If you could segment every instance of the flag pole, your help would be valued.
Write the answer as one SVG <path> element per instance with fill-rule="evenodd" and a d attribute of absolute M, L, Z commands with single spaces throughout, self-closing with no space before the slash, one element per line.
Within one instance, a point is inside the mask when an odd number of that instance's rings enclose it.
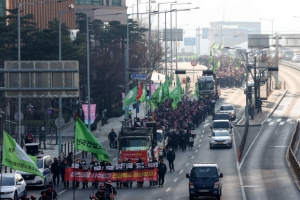
<path fill-rule="evenodd" d="M 76 142 L 75 140 L 76 136 L 75 138 L 76 130 L 76 124 L 78 120 L 78 112 L 76 112 L 75 115 L 75 124 L 74 139 L 74 145 L 73 152 L 74 150 L 73 155 L 73 162 L 71 165 L 72 168 L 72 164 L 74 163 L 74 166 L 72 172 L 73 170 L 73 173 L 74 175 L 75 165 L 75 142 Z M 75 200 L 75 191 L 76 187 L 75 176 L 73 175 L 73 183 L 72 181 L 73 191 L 73 200 Z"/>

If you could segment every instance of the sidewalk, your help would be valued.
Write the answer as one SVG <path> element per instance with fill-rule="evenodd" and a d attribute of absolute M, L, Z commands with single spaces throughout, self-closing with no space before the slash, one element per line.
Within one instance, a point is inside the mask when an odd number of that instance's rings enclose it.
<path fill-rule="evenodd" d="M 263 100 L 262 109 L 262 113 L 257 113 L 257 110 L 255 109 L 254 119 L 252 120 L 250 114 L 249 117 L 249 125 L 252 126 L 259 126 L 263 124 L 273 113 L 276 109 L 287 92 L 287 90 L 273 90 L 271 96 L 270 94 L 267 100 Z M 244 126 L 246 121 L 245 116 L 244 114 L 242 118 L 236 125 L 237 126 Z"/>

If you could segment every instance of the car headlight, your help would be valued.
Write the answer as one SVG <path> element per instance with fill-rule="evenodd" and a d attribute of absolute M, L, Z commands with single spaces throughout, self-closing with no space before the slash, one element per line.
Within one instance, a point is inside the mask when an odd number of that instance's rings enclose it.
<path fill-rule="evenodd" d="M 190 187 L 190 188 L 194 188 L 193 182 L 191 182 L 189 183 Z"/>
<path fill-rule="evenodd" d="M 215 188 L 219 188 L 219 182 L 215 182 L 214 187 Z"/>
<path fill-rule="evenodd" d="M 231 142 L 231 139 L 227 139 L 226 142 Z"/>
<path fill-rule="evenodd" d="M 3 194 L 10 194 L 14 192 L 15 191 L 11 191 L 7 192 L 3 192 Z"/>

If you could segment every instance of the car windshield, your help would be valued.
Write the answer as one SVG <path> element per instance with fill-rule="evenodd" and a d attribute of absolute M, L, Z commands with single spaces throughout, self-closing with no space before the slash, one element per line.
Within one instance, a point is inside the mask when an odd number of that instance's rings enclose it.
<path fill-rule="evenodd" d="M 220 110 L 234 110 L 233 106 L 231 105 L 227 105 L 226 106 L 222 106 L 221 105 Z"/>
<path fill-rule="evenodd" d="M 214 122 L 213 124 L 213 128 L 229 128 L 230 126 L 229 127 L 229 122 Z"/>
<path fill-rule="evenodd" d="M 214 119 L 214 120 L 223 119 L 230 119 L 230 115 L 228 114 L 215 114 Z"/>
<path fill-rule="evenodd" d="M 149 148 L 149 140 L 143 139 L 124 139 L 123 141 L 122 139 L 120 146 L 121 144 L 121 150 L 148 150 Z"/>
<path fill-rule="evenodd" d="M 214 82 L 205 82 L 201 83 L 200 81 L 199 85 L 199 89 L 202 90 L 210 90 L 214 89 Z"/>
<path fill-rule="evenodd" d="M 42 160 L 37 160 L 36 164 L 39 169 L 43 168 L 43 160 L 41 159 Z"/>
<path fill-rule="evenodd" d="M 194 167 L 191 172 L 191 178 L 217 178 L 218 176 L 217 169 L 214 167 Z"/>
<path fill-rule="evenodd" d="M 229 136 L 229 133 L 226 131 L 222 132 L 214 132 L 213 131 L 212 136 Z"/>
<path fill-rule="evenodd" d="M 2 185 L 0 182 L 1 186 L 11 186 L 15 185 L 14 181 L 14 177 L 8 177 L 2 176 Z"/>

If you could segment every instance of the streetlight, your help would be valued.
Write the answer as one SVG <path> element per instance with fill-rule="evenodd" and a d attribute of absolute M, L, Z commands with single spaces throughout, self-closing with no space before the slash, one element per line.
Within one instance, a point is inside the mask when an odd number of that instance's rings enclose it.
<path fill-rule="evenodd" d="M 67 0 L 54 0 L 56 1 L 40 2 L 34 2 L 22 3 L 18 3 L 18 60 L 20 63 L 21 59 L 21 40 L 21 33 L 20 28 L 21 30 L 20 23 L 20 12 L 21 6 L 26 5 L 42 4 L 55 3 L 60 3 Z M 20 147 L 21 145 L 21 122 L 20 118 L 21 112 L 21 97 L 18 97 L 18 140 Z"/>
<path fill-rule="evenodd" d="M 59 11 L 58 17 L 59 23 L 59 61 L 61 61 L 62 57 L 62 44 L 61 29 L 61 16 L 63 13 L 72 12 L 78 12 L 83 11 L 96 10 L 101 8 L 84 9 L 79 9 L 71 10 L 74 8 L 73 4 L 70 4 L 69 6 L 69 10 L 63 10 Z"/>
<path fill-rule="evenodd" d="M 171 73 L 170 73 L 172 77 L 172 69 L 173 71 L 172 64 L 172 57 L 173 59 L 172 50 L 173 37 L 172 28 L 173 30 L 172 23 L 172 12 L 170 12 L 170 22 L 171 30 L 170 28 L 171 32 L 171 49 L 170 47 L 171 53 Z M 193 4 L 189 2 L 190 3 L 179 3 L 171 4 L 170 6 L 170 10 L 172 10 L 172 7 L 178 5 L 182 5 Z"/>
<path fill-rule="evenodd" d="M 3 115 L 5 114 L 2 110 L 1 108 L 0 111 L 0 133 L 2 138 L 2 142 L 4 138 L 3 137 L 4 133 L 3 135 L 3 131 L 2 128 L 3 130 L 2 121 Z M 0 183 L 2 188 L 2 165 L 3 151 L 3 141 L 1 147 L 2 151 L 1 149 L 1 155 L 0 155 L 1 157 L 0 162 L 1 160 L 1 165 L 0 163 L 1 169 L 1 178 Z M 1 193 L 3 192 L 0 192 L 0 200 L 1 198 Z"/>
<path fill-rule="evenodd" d="M 270 21 L 272 24 L 272 36 L 271 34 L 272 40 L 272 46 L 273 44 L 273 22 L 274 18 L 270 19 L 268 19 L 258 18 L 261 20 Z"/>
<path fill-rule="evenodd" d="M 139 6 L 138 8 L 139 4 L 146 4 L 150 2 L 139 3 L 139 0 L 137 0 L 137 2 L 138 3 L 134 4 L 132 4 L 132 17 L 133 19 L 134 8 L 135 4 L 137 6 L 137 13 L 134 14 L 137 14 L 137 22 L 139 22 Z"/>

